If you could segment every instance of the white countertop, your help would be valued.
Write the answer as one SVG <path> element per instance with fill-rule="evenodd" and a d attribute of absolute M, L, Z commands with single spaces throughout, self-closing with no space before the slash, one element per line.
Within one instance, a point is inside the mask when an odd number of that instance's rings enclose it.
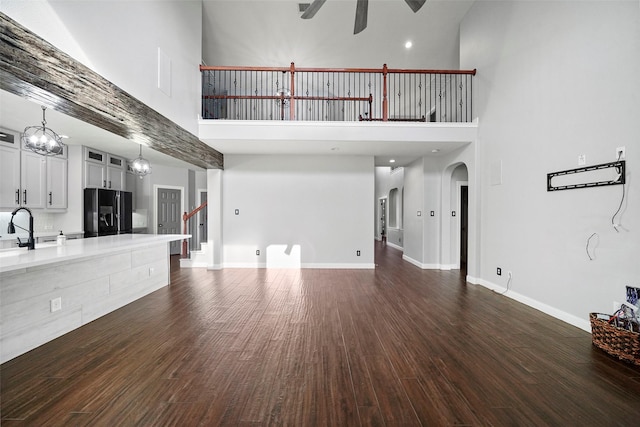
<path fill-rule="evenodd" d="M 191 235 L 173 234 L 164 235 L 148 234 L 124 234 L 112 236 L 105 236 L 67 241 L 65 245 L 59 246 L 54 243 L 48 243 L 36 244 L 36 249 L 30 251 L 26 248 L 8 249 L 0 251 L 0 273 L 12 271 L 31 267 L 50 264 L 88 257 L 97 256 L 152 244 L 181 240 L 192 237 Z"/>

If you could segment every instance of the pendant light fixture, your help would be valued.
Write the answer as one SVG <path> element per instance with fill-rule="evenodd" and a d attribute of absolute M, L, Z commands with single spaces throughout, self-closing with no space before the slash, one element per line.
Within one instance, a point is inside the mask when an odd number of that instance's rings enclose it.
<path fill-rule="evenodd" d="M 151 173 L 151 169 L 149 161 L 142 157 L 142 146 L 140 143 L 139 150 L 139 156 L 135 159 L 131 161 L 131 168 L 133 173 L 139 176 L 141 180 L 147 174 Z"/>
<path fill-rule="evenodd" d="M 42 105 L 42 125 L 26 127 L 22 135 L 22 141 L 24 148 L 28 149 L 36 153 L 44 156 L 55 155 L 62 155 L 64 152 L 64 145 L 60 136 L 50 128 L 46 127 L 45 111 L 46 107 Z"/>

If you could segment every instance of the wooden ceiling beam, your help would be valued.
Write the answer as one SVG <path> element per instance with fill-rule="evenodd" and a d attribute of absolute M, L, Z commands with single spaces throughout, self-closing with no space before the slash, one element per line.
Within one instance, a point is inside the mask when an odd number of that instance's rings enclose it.
<path fill-rule="evenodd" d="M 50 107 L 69 116 L 98 127 L 137 143 L 146 145 L 152 149 L 202 168 L 211 169 L 222 169 L 224 165 L 223 155 L 183 128 L 132 96 L 128 93 L 0 12 L 0 88 L 6 91 Z"/>

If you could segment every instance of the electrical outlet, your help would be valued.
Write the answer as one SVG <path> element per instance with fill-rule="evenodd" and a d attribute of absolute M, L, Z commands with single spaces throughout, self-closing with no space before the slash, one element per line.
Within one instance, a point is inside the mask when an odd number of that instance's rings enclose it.
<path fill-rule="evenodd" d="M 51 312 L 55 312 L 61 310 L 62 306 L 61 299 L 61 297 L 60 297 L 50 300 L 50 308 Z"/>
<path fill-rule="evenodd" d="M 154 267 L 150 267 L 148 272 L 150 277 L 151 276 L 152 276 L 154 272 Z"/>
<path fill-rule="evenodd" d="M 259 256 L 260 254 L 260 250 L 256 250 L 256 256 Z"/>
<path fill-rule="evenodd" d="M 626 155 L 626 147 L 624 146 L 620 147 L 617 147 L 616 150 L 616 160 L 621 160 L 625 159 Z"/>
<path fill-rule="evenodd" d="M 360 256 L 361 255 L 361 251 L 359 250 L 356 251 L 357 256 Z"/>
<path fill-rule="evenodd" d="M 586 165 L 586 155 L 584 154 L 580 154 L 578 157 L 578 166 L 582 166 Z"/>
<path fill-rule="evenodd" d="M 497 267 L 496 274 L 499 276 L 501 276 L 502 272 L 501 268 L 499 267 Z"/>

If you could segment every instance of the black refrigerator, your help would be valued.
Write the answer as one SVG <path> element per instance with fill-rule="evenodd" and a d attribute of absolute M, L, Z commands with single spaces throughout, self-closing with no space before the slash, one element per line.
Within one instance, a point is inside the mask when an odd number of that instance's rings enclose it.
<path fill-rule="evenodd" d="M 88 188 L 84 190 L 84 238 L 101 236 L 132 233 L 132 192 L 103 189 Z"/>

